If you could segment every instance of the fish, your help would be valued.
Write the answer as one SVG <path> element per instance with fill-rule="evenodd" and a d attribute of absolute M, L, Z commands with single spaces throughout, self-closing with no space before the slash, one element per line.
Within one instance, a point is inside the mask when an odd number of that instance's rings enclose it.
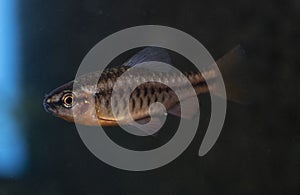
<path fill-rule="evenodd" d="M 183 72 L 182 74 L 171 72 L 165 70 L 148 73 L 141 70 L 130 72 L 131 68 L 138 64 L 145 62 L 149 62 L 156 61 L 171 64 L 170 56 L 167 50 L 159 47 L 147 47 L 137 53 L 124 63 L 118 66 L 107 68 L 102 72 L 97 71 L 85 74 L 55 89 L 45 96 L 43 102 L 43 106 L 46 111 L 55 116 L 70 122 L 74 122 L 76 117 L 76 123 L 89 126 L 116 126 L 120 124 L 128 124 L 131 115 L 132 119 L 142 124 L 147 122 L 150 116 L 149 109 L 153 103 L 158 102 L 164 105 L 166 113 L 162 113 L 161 109 L 155 109 L 151 111 L 154 115 L 165 114 L 171 114 L 185 118 L 192 118 L 197 111 L 194 105 L 189 106 L 190 113 L 180 113 L 180 102 L 190 99 L 190 95 L 187 91 L 187 85 L 183 81 L 185 77 L 190 83 L 194 90 L 196 95 L 208 93 L 215 95 L 219 95 L 219 88 L 216 82 L 219 76 L 216 70 L 216 66 L 208 66 L 205 70 Z M 241 46 L 237 46 L 226 54 L 216 62 L 221 71 L 228 72 L 232 63 L 243 56 L 243 50 Z M 120 86 L 116 88 L 116 81 L 128 70 L 129 77 L 122 81 Z M 227 97 L 239 100 L 237 89 L 233 89 L 235 95 L 233 97 L 227 88 Z M 183 94 L 185 94 L 183 98 L 179 99 L 176 94 L 171 88 L 177 89 Z M 134 89 L 130 88 L 135 81 L 144 83 Z M 116 104 L 112 105 L 112 99 L 113 89 L 115 96 L 114 96 Z M 161 82 L 144 82 L 154 79 Z M 74 88 L 77 83 L 79 87 Z"/>

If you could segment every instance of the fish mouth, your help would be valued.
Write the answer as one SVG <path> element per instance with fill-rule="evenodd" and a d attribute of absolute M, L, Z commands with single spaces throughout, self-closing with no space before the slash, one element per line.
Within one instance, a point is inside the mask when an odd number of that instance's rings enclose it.
<path fill-rule="evenodd" d="M 55 115 L 57 111 L 53 105 L 52 105 L 50 101 L 49 96 L 46 96 L 43 101 L 43 107 L 45 111 L 51 114 Z"/>

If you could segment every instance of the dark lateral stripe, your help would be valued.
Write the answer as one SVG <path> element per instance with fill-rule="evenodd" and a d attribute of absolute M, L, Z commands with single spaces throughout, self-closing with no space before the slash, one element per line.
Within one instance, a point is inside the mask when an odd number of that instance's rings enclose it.
<path fill-rule="evenodd" d="M 193 82 L 192 86 L 195 87 L 207 86 L 206 82 L 204 81 L 200 81 L 202 82 L 194 83 Z"/>
<path fill-rule="evenodd" d="M 203 81 L 192 84 L 193 87 L 202 87 L 206 86 L 207 87 L 209 85 L 211 85 L 217 82 L 218 82 L 218 78 L 212 78 L 206 81 Z"/>

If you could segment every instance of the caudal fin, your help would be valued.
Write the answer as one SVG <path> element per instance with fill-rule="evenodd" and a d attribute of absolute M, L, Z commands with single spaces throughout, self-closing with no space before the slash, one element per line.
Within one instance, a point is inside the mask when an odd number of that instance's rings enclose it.
<path fill-rule="evenodd" d="M 246 77 L 245 68 L 243 68 L 244 63 L 246 58 L 246 55 L 244 49 L 240 46 L 242 45 L 237 45 L 236 47 L 229 51 L 229 52 L 219 59 L 216 62 L 221 73 L 223 78 L 226 90 L 226 93 L 227 99 L 233 101 L 241 103 L 248 103 L 249 101 L 249 95 L 244 84 L 247 82 Z M 217 86 L 214 89 L 213 94 L 216 95 L 221 95 L 221 88 Z"/>

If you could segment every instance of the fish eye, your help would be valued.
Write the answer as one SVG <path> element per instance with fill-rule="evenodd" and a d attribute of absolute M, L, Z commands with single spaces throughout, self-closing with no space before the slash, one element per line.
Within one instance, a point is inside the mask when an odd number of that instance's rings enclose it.
<path fill-rule="evenodd" d="M 63 106 L 67 108 L 71 108 L 73 105 L 74 100 L 73 95 L 72 93 L 68 93 L 64 95 L 62 99 L 63 105 Z"/>

